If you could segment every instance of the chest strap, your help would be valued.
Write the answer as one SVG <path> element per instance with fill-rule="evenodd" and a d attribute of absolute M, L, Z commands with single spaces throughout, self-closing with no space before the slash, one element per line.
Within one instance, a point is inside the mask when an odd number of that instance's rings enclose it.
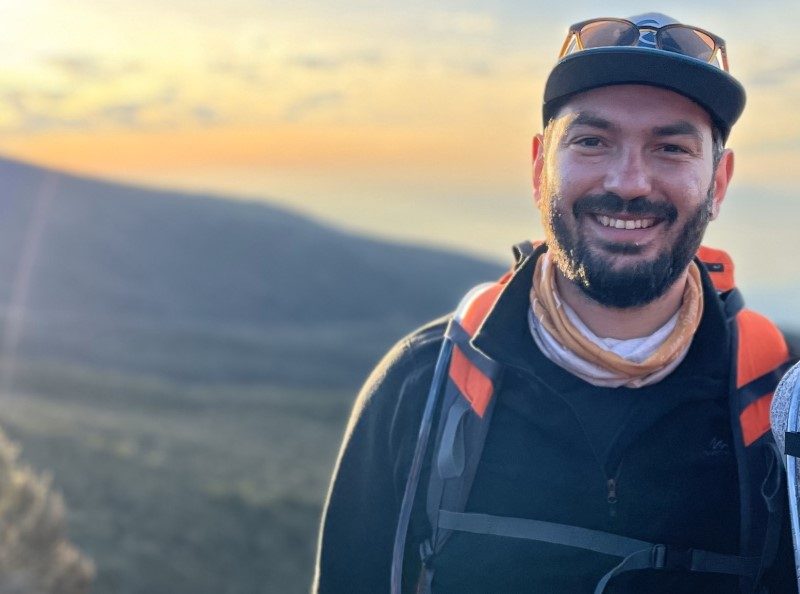
<path fill-rule="evenodd" d="M 606 555 L 622 558 L 621 562 L 605 574 L 597 584 L 593 594 L 602 594 L 610 580 L 618 575 L 629 571 L 646 569 L 663 570 L 681 569 L 686 571 L 728 574 L 755 579 L 760 570 L 760 557 L 743 557 L 718 553 L 697 549 L 682 549 L 667 545 L 653 543 L 597 530 L 536 520 L 441 510 L 439 514 L 439 528 L 449 530 L 529 540 L 583 549 Z"/>

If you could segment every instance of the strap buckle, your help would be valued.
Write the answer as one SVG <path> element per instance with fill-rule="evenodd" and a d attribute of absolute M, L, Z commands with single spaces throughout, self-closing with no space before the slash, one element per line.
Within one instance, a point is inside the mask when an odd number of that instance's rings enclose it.
<path fill-rule="evenodd" d="M 434 553 L 433 547 L 431 543 L 431 539 L 429 538 L 420 543 L 420 555 L 422 563 L 427 566 L 429 560 L 430 560 Z"/>
<path fill-rule="evenodd" d="M 661 544 L 655 544 L 651 550 L 651 562 L 653 568 L 661 570 L 682 569 L 691 570 L 692 566 L 693 553 L 691 549 L 678 549 Z"/>

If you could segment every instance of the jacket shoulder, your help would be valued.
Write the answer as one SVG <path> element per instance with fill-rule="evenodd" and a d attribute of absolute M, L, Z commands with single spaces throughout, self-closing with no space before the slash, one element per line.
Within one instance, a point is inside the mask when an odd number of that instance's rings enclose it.
<path fill-rule="evenodd" d="M 381 381 L 391 376 L 403 375 L 421 366 L 435 363 L 438 353 L 450 315 L 447 315 L 429 322 L 411 332 L 396 342 L 375 367 L 367 380 L 368 384 L 377 381 Z"/>
<path fill-rule="evenodd" d="M 359 424 L 379 427 L 393 435 L 399 425 L 405 427 L 421 414 L 450 315 L 429 322 L 413 331 L 395 343 L 372 370 L 360 390 L 353 407 L 346 432 L 348 437 Z"/>

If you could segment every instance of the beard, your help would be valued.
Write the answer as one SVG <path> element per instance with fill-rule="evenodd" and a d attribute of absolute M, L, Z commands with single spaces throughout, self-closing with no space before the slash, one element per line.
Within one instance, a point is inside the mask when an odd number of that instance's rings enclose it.
<path fill-rule="evenodd" d="M 673 244 L 660 252 L 654 259 L 641 261 L 622 267 L 614 267 L 613 254 L 634 255 L 643 251 L 642 246 L 633 243 L 607 242 L 592 246 L 577 229 L 570 229 L 566 221 L 567 217 L 557 207 L 560 201 L 557 196 L 551 196 L 544 210 L 544 221 L 547 243 L 555 264 L 565 277 L 575 283 L 586 296 L 602 305 L 621 309 L 641 306 L 651 302 L 664 294 L 684 272 L 699 248 L 706 228 L 711 218 L 713 194 L 713 186 L 708 192 L 706 199 L 689 217 L 677 234 Z M 644 198 L 625 200 L 614 194 L 585 196 L 574 203 L 572 209 L 572 220 L 581 222 L 581 215 L 599 212 L 609 216 L 622 213 L 660 219 L 669 229 L 675 224 L 678 214 L 674 206 L 664 202 L 651 202 Z"/>

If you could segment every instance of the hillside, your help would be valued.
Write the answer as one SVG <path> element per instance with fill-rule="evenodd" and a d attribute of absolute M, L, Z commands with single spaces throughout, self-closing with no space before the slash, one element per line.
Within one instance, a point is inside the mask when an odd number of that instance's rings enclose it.
<path fill-rule="evenodd" d="M 107 370 L 152 374 L 188 381 L 297 381 L 352 384 L 351 368 L 360 369 L 393 339 L 426 319 L 447 312 L 471 283 L 498 276 L 499 266 L 452 253 L 383 242 L 351 235 L 266 204 L 145 189 L 72 176 L 0 159 L 0 178 L 4 185 L 0 230 L 0 313 L 23 294 L 19 351 L 22 357 L 72 362 Z M 326 362 L 294 374 L 299 359 Z M 183 345 L 191 343 L 193 359 L 185 359 Z M 344 341 L 352 347 L 342 351 Z"/>
<path fill-rule="evenodd" d="M 14 373 L 0 376 L 6 389 L 0 395 L 0 426 L 22 445 L 22 460 L 52 473 L 54 486 L 63 491 L 69 511 L 71 537 L 97 563 L 95 594 L 260 594 L 264 592 L 300 593 L 308 590 L 318 514 L 341 434 L 358 383 L 391 343 L 420 323 L 449 311 L 469 285 L 499 276 L 500 266 L 455 254 L 354 236 L 266 204 L 152 190 L 77 177 L 0 159 L 0 324 L 3 368 Z"/>

